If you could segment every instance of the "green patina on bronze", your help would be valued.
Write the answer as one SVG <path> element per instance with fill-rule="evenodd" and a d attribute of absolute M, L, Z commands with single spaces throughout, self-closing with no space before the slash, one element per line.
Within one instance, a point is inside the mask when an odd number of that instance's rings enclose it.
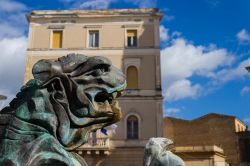
<path fill-rule="evenodd" d="M 116 98 L 120 96 L 126 85 L 125 77 L 123 73 L 112 65 L 108 59 L 103 57 L 89 57 L 77 54 L 70 54 L 55 61 L 45 60 L 41 60 L 34 65 L 32 71 L 34 78 L 27 83 L 10 103 L 9 106 L 4 108 L 0 113 L 0 165 L 21 166 L 57 165 L 64 166 L 71 166 L 86 165 L 85 161 L 79 156 L 72 152 L 77 148 L 87 142 L 89 133 L 115 123 L 121 119 L 121 111 Z"/>

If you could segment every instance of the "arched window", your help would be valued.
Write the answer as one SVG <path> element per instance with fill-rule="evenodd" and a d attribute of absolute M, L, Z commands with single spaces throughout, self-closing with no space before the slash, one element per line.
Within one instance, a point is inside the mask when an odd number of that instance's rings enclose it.
<path fill-rule="evenodd" d="M 138 72 L 136 67 L 135 66 L 131 66 L 127 68 L 127 88 L 130 89 L 138 89 Z"/>
<path fill-rule="evenodd" d="M 134 115 L 130 115 L 127 119 L 127 139 L 138 139 L 138 124 L 139 126 L 138 122 L 138 118 Z"/>

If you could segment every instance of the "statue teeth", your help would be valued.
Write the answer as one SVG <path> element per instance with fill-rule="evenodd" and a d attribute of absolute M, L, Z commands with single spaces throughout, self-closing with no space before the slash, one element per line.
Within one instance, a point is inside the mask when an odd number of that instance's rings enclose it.
<path fill-rule="evenodd" d="M 104 102 L 106 106 L 110 104 L 109 103 L 108 100 L 104 100 L 106 101 Z"/>
<path fill-rule="evenodd" d="M 112 94 L 114 100 L 117 96 L 117 92 L 115 92 L 113 93 Z"/>
<path fill-rule="evenodd" d="M 93 102 L 93 106 L 94 110 L 98 110 L 99 107 L 97 103 L 95 102 Z"/>

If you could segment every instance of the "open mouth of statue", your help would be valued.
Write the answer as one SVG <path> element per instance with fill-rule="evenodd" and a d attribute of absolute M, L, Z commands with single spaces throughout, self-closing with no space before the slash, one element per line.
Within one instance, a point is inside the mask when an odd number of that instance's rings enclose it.
<path fill-rule="evenodd" d="M 119 109 L 118 100 L 117 102 L 116 98 L 121 96 L 121 92 L 119 91 L 115 91 L 117 92 L 109 93 L 105 92 L 101 92 L 97 93 L 94 99 L 94 104 L 93 102 L 96 111 L 101 112 L 105 112 L 107 114 L 114 114 L 117 109 Z"/>
<path fill-rule="evenodd" d="M 111 93 L 105 92 L 106 91 L 101 91 L 97 93 L 90 101 L 96 116 L 103 117 L 111 117 L 116 118 L 113 116 L 120 116 L 120 110 L 121 110 L 117 100 L 117 98 L 121 96 L 122 95 L 122 91 L 115 91 Z"/>

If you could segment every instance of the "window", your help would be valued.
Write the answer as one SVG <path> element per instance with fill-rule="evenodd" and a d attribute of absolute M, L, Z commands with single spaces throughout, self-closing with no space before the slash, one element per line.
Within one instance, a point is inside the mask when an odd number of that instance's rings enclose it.
<path fill-rule="evenodd" d="M 98 47 L 99 47 L 99 31 L 95 31 L 97 30 L 93 31 L 89 31 L 89 47 L 93 48 Z"/>
<path fill-rule="evenodd" d="M 52 38 L 52 48 L 62 48 L 62 35 L 63 35 L 62 31 L 53 31 Z"/>
<path fill-rule="evenodd" d="M 137 45 L 137 31 L 135 30 L 127 30 L 127 46 L 130 47 L 136 47 Z"/>
<path fill-rule="evenodd" d="M 138 120 L 136 116 L 134 115 L 130 115 L 127 119 L 127 139 L 138 139 Z"/>
<path fill-rule="evenodd" d="M 127 69 L 127 88 L 130 89 L 138 89 L 138 72 L 136 67 L 134 66 L 129 66 Z"/>

